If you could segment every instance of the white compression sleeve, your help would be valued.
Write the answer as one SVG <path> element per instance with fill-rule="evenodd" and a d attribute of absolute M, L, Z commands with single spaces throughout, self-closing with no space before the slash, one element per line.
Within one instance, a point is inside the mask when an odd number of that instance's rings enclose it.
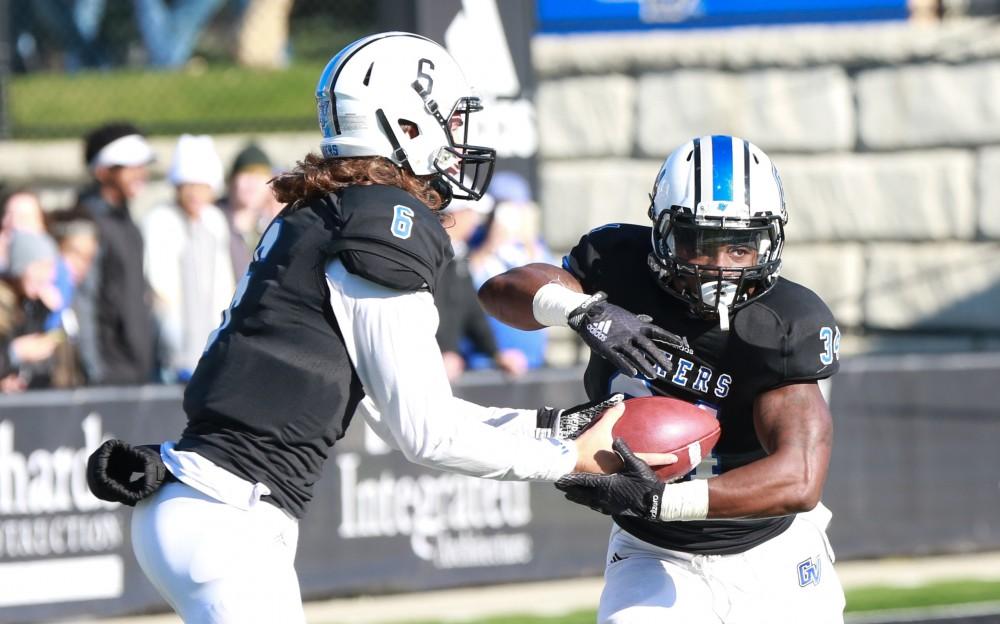
<path fill-rule="evenodd" d="M 532 301 L 532 309 L 535 320 L 545 326 L 566 326 L 569 313 L 589 299 L 591 295 L 575 292 L 556 282 L 550 282 L 537 290 Z"/>

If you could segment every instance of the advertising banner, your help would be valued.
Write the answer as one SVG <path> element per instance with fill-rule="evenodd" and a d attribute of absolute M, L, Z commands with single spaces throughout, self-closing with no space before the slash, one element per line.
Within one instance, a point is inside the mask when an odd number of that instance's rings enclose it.
<path fill-rule="evenodd" d="M 608 529 L 608 519 L 568 503 L 551 485 L 476 479 L 418 467 L 387 446 L 358 419 L 332 453 L 307 516 L 301 524 L 296 566 L 305 597 L 426 589 L 452 586 L 600 574 Z M 177 438 L 184 425 L 180 387 L 147 387 L 33 393 L 0 399 L 0 623 L 28 622 L 73 616 L 111 615 L 167 609 L 138 567 L 131 550 L 128 507 L 99 501 L 86 489 L 86 458 L 106 439 L 114 437 L 139 445 Z M 530 383 L 509 384 L 495 374 L 471 375 L 456 390 L 462 397 L 488 404 L 520 406 L 571 405 L 583 400 L 580 371 L 540 371 Z"/>
<path fill-rule="evenodd" d="M 538 0 L 538 31 L 544 33 L 572 33 L 576 32 L 638 30 L 656 28 L 689 28 L 720 27 L 753 24 L 780 24 L 789 23 L 863 21 L 907 18 L 910 14 L 908 0 L 759 0 L 753 3 L 743 0 L 576 0 L 569 2 L 562 0 Z"/>
<path fill-rule="evenodd" d="M 602 573 L 609 519 L 567 501 L 550 485 L 475 479 L 419 467 L 389 448 L 358 419 L 332 453 L 300 532 L 296 566 L 306 599 L 596 575 Z M 823 502 L 835 513 L 828 533 L 840 559 L 1000 549 L 999 426 L 994 397 L 1000 366 L 998 355 L 963 355 L 858 358 L 844 362 L 829 391 L 836 438 Z M 175 439 L 183 427 L 180 387 L 145 387 L 32 393 L 0 398 L 0 622 L 12 623 L 166 610 L 134 561 L 129 536 L 130 508 L 100 502 L 86 490 L 86 458 L 103 440 L 114 436 L 136 444 Z M 525 407 L 574 405 L 583 399 L 580 369 L 534 371 L 527 381 L 512 382 L 494 372 L 470 373 L 455 387 L 458 396 L 484 404 Z"/>

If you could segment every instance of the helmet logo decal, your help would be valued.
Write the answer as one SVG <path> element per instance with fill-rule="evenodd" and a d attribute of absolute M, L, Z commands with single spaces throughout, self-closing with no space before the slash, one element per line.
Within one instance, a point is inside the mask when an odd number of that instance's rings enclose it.
<path fill-rule="evenodd" d="M 417 78 L 416 82 L 420 82 L 422 79 L 426 81 L 426 85 L 422 85 L 422 95 L 429 96 L 433 89 L 433 78 L 424 70 L 425 66 L 432 70 L 435 68 L 434 63 L 430 60 L 425 58 L 421 58 L 418 63 L 417 72 Z"/>

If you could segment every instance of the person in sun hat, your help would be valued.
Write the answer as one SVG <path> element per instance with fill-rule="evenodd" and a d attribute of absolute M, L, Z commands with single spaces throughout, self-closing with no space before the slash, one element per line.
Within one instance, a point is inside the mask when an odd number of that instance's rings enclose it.
<path fill-rule="evenodd" d="M 195 367 L 210 333 L 218 324 L 222 312 L 229 306 L 235 283 L 229 249 L 229 228 L 224 214 L 214 203 L 223 186 L 223 167 L 212 138 L 206 135 L 197 136 L 185 134 L 178 139 L 167 178 L 175 189 L 175 202 L 153 207 L 141 222 L 145 243 L 145 259 L 146 275 L 154 294 L 154 311 L 158 322 L 163 372 L 165 381 L 186 381 Z"/>
<path fill-rule="evenodd" d="M 96 224 L 100 246 L 97 259 L 84 282 L 80 284 L 76 301 L 79 324 L 79 348 L 89 384 L 133 385 L 147 383 L 153 379 L 155 351 L 155 329 L 150 311 L 150 293 L 142 269 L 144 249 L 142 237 L 130 213 L 130 202 L 142 193 L 146 186 L 149 165 L 155 160 L 154 151 L 141 131 L 130 122 L 113 122 L 95 128 L 84 137 L 84 161 L 91 180 L 78 194 L 77 204 L 80 210 Z"/>

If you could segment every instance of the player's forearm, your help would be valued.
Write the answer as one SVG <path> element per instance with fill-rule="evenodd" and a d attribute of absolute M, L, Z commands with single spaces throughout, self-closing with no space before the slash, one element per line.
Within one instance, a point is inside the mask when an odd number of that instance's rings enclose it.
<path fill-rule="evenodd" d="M 797 461 L 793 459 L 772 455 L 709 480 L 709 518 L 752 518 L 773 517 L 808 511 L 819 503 L 826 471 L 808 461 Z"/>
<path fill-rule="evenodd" d="M 556 266 L 539 263 L 535 263 L 513 269 L 489 279 L 479 290 L 479 300 L 488 313 L 502 322 L 513 327 L 524 330 L 534 330 L 547 326 L 536 318 L 533 309 L 534 298 L 539 289 L 550 283 L 558 284 L 571 293 L 583 293 L 582 286 L 572 274 Z"/>

